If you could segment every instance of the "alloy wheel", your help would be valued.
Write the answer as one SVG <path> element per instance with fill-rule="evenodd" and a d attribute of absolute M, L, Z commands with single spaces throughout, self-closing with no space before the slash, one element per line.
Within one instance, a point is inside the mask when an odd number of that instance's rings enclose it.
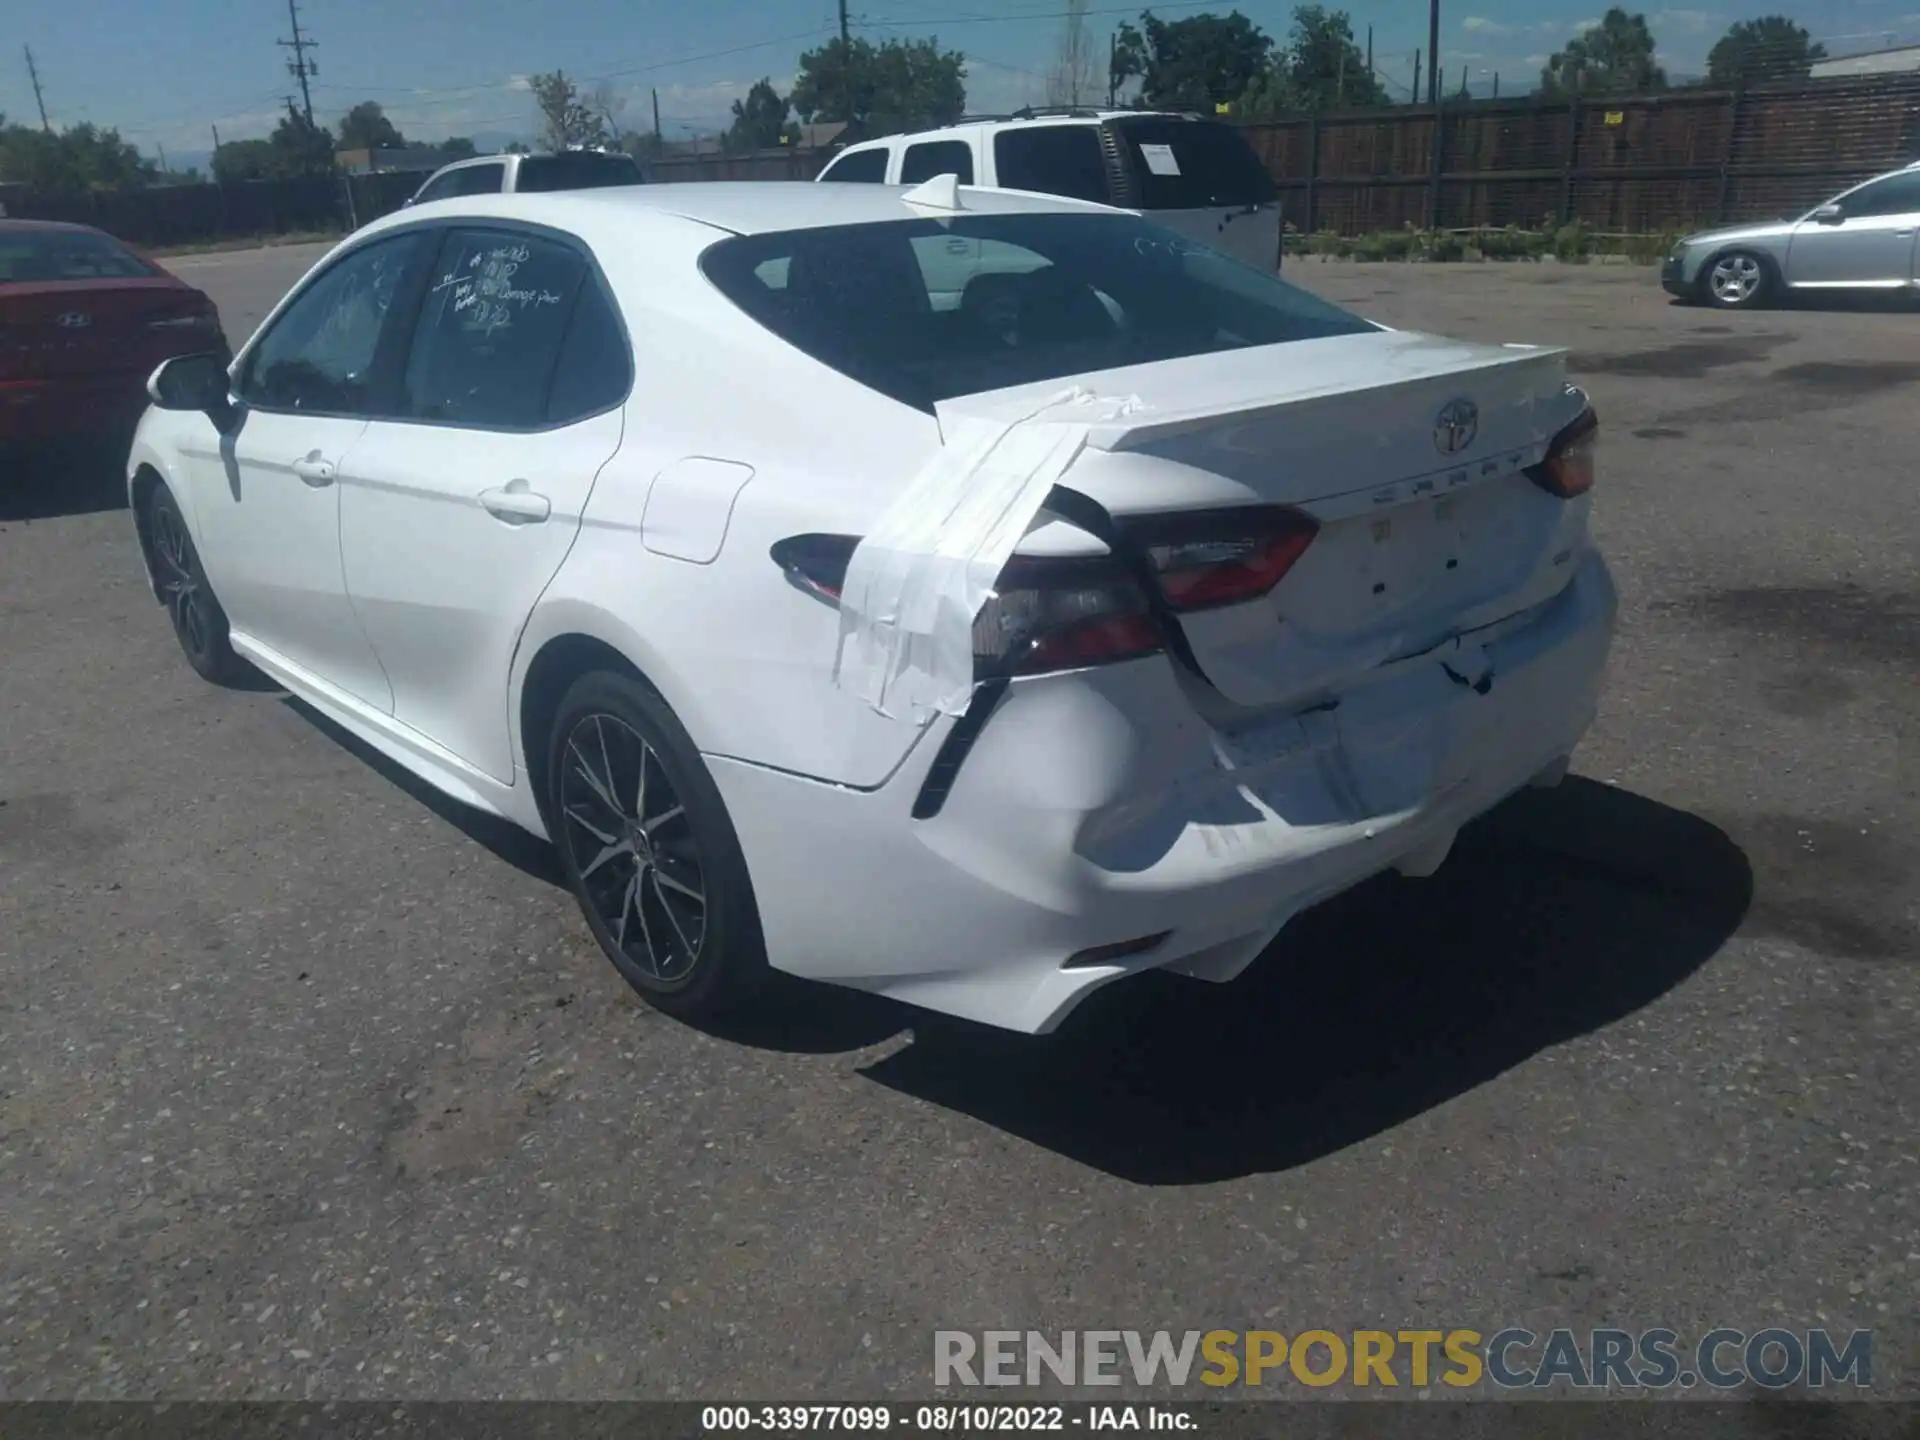
<path fill-rule="evenodd" d="M 208 599 L 183 522 L 170 504 L 155 505 L 151 516 L 154 547 L 159 563 L 161 593 L 177 632 L 193 655 L 207 653 L 214 629 L 208 609 Z"/>
<path fill-rule="evenodd" d="M 646 980 L 664 988 L 679 988 L 689 979 L 699 961 L 707 932 L 707 901 L 700 857 L 686 812 L 654 748 L 626 721 L 604 712 L 581 716 L 565 739 L 560 794 L 563 843 L 583 896 L 616 946 Z"/>
<path fill-rule="evenodd" d="M 1716 298 L 1725 304 L 1743 304 L 1752 299 L 1762 285 L 1763 273 L 1759 264 L 1753 257 L 1743 254 L 1727 257 L 1715 263 L 1710 273 L 1709 284 Z"/>

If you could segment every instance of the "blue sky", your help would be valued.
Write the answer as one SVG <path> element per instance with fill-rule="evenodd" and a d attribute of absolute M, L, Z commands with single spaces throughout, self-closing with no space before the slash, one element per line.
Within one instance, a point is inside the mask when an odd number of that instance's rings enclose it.
<path fill-rule="evenodd" d="M 723 127 L 732 100 L 763 74 L 785 89 L 801 53 L 834 32 L 834 0 L 701 0 L 693 5 L 644 0 L 577 0 L 557 5 L 514 0 L 303 0 L 302 23 L 318 43 L 315 113 L 330 121 L 359 99 L 376 98 L 408 135 L 430 139 L 458 133 L 499 140 L 532 134 L 536 122 L 525 76 L 554 68 L 617 89 L 631 128 L 649 125 L 654 88 L 669 138 Z M 276 40 L 289 34 L 285 0 L 81 0 L 18 6 L 7 36 L 32 46 L 55 125 L 85 120 L 118 127 L 150 154 L 158 144 L 180 163 L 202 162 L 215 124 L 225 140 L 265 134 L 294 83 Z M 969 107 L 989 111 L 1041 100 L 1064 0 L 848 0 L 857 33 L 875 38 L 929 35 L 969 53 Z M 1442 57 L 1450 87 L 1465 64 L 1477 91 L 1498 71 L 1504 92 L 1529 87 L 1546 55 L 1604 7 L 1598 0 L 1443 0 Z M 1790 0 L 1788 8 L 1837 54 L 1920 38 L 1917 0 Z M 1426 43 L 1426 6 L 1418 0 L 1386 0 L 1350 8 L 1361 42 L 1372 25 L 1376 65 L 1391 88 L 1410 83 L 1413 51 Z M 1668 8 L 1645 8 L 1670 71 L 1702 70 L 1705 52 L 1729 22 L 1778 7 Z M 36 114 L 23 60 L 16 51 L 0 58 L 0 112 L 21 120 Z M 1280 39 L 1292 10 L 1288 0 L 1255 0 L 1237 7 Z M 1100 38 L 1140 7 L 1090 0 L 1090 24 Z M 1165 17 L 1235 7 L 1212 0 L 1158 6 Z"/>

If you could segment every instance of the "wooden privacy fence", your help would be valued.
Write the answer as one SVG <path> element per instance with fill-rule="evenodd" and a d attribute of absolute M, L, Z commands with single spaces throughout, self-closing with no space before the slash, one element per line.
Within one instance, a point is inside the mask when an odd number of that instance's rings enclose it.
<path fill-rule="evenodd" d="M 418 187 L 425 175 L 396 173 L 361 176 L 330 175 L 218 185 L 208 183 L 159 186 L 138 190 L 55 194 L 9 192 L 3 200 L 9 216 L 75 222 L 96 226 L 132 244 L 152 248 L 238 238 L 336 231 L 366 222 L 397 209 Z"/>
<path fill-rule="evenodd" d="M 1656 96 L 1582 101 L 1498 100 L 1288 118 L 1248 124 L 1244 134 L 1276 180 L 1293 228 L 1355 234 L 1403 228 L 1550 227 L 1574 221 L 1611 233 L 1698 229 L 1727 222 L 1802 213 L 1844 187 L 1920 158 L 1920 75 L 1828 80 L 1736 90 L 1678 90 Z"/>

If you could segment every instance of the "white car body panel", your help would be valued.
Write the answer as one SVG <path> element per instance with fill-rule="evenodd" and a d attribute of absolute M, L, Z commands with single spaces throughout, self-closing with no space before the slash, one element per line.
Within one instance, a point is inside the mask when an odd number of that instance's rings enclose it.
<path fill-rule="evenodd" d="M 1186 633 L 1211 685 L 1164 655 L 1013 680 L 931 818 L 912 812 L 956 720 L 917 726 L 879 714 L 832 683 L 838 611 L 790 584 L 768 549 L 796 533 L 863 534 L 940 442 L 940 422 L 824 367 L 735 309 L 695 268 L 699 253 L 730 230 L 781 229 L 899 215 L 898 195 L 867 187 L 712 185 L 448 201 L 377 222 L 347 244 L 440 215 L 538 221 L 590 245 L 634 341 L 634 387 L 622 408 L 532 435 L 250 413 L 225 447 L 206 416 L 149 411 L 134 442 L 129 483 L 151 469 L 175 492 L 243 655 L 353 735 L 455 799 L 547 835 L 526 766 L 546 737 L 521 733 L 526 677 L 547 646 L 587 638 L 622 655 L 661 693 L 706 758 L 745 853 L 773 966 L 1017 1030 L 1050 1030 L 1091 990 L 1148 967 L 1229 981 L 1301 910 L 1382 870 L 1431 873 L 1463 824 L 1524 784 L 1556 778 L 1593 718 L 1617 605 L 1612 579 L 1587 536 L 1588 499 L 1557 501 L 1521 474 L 1582 407 L 1558 352 L 1468 345 L 1387 331 L 1193 357 L 1080 377 L 1091 389 L 1139 395 L 1149 408 L 1096 432 L 1065 482 L 1115 515 L 1255 503 L 1296 503 L 1323 527 L 1297 568 L 1263 599 L 1187 617 Z M 1482 407 L 1478 439 L 1456 457 L 1437 454 L 1432 412 L 1468 392 Z M 1099 554 L 1102 542 L 1043 510 L 1022 554 Z M 1099 209 L 1050 199 L 968 190 L 962 203 L 980 211 Z M 518 482 L 549 503 L 544 521 L 489 510 L 480 497 Z M 330 485 L 307 484 L 286 467 L 317 447 L 335 462 Z M 1160 943 L 1125 960 L 1073 964 L 1080 952 L 1151 936 Z M 235 491 L 221 449 L 259 453 Z M 310 444 L 316 422 L 360 427 Z"/>

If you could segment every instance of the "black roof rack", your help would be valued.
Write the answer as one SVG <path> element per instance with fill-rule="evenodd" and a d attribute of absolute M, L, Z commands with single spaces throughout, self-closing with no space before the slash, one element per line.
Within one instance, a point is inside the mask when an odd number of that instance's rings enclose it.
<path fill-rule="evenodd" d="M 990 121 L 1031 119 L 1043 117 L 1073 117 L 1098 118 L 1101 110 L 1088 106 L 1026 106 L 1010 112 L 963 114 L 953 124 L 986 122 Z"/>

